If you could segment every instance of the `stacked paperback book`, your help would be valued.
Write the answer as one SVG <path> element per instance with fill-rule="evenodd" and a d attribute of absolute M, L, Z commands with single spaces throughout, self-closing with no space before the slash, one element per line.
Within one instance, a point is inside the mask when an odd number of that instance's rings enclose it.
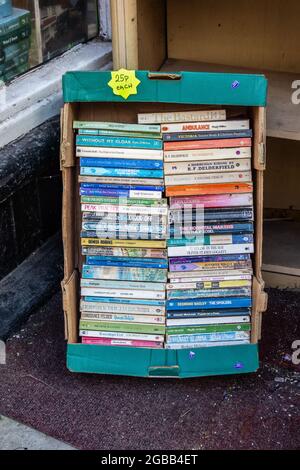
<path fill-rule="evenodd" d="M 252 294 L 252 266 L 251 255 L 254 251 L 253 232 L 253 192 L 251 162 L 252 133 L 249 120 L 228 120 L 224 110 L 206 110 L 169 113 L 138 114 L 138 124 L 74 121 L 73 126 L 76 132 L 76 153 L 79 169 L 81 215 L 81 242 L 83 261 L 81 281 L 80 334 L 83 343 L 90 344 L 176 349 L 243 344 L 250 343 Z"/>
<path fill-rule="evenodd" d="M 169 282 L 167 286 L 167 317 L 166 348 L 171 349 L 250 343 L 251 285 L 252 272 L 251 257 L 253 250 L 253 194 L 251 168 L 251 148 L 252 134 L 248 120 L 225 120 L 221 112 L 220 121 L 163 123 L 162 128 L 164 147 L 164 164 L 166 193 L 169 198 L 169 221 L 170 225 L 168 245 L 169 269 Z"/>
<path fill-rule="evenodd" d="M 76 153 L 80 163 L 80 191 L 82 218 L 81 235 L 82 253 L 84 257 L 84 263 L 82 268 L 80 333 L 83 343 L 92 344 L 158 348 L 163 348 L 165 334 L 165 296 L 168 264 L 166 248 L 168 203 L 163 197 L 164 184 L 163 177 L 163 156 L 160 126 L 150 126 L 110 123 L 96 123 L 74 122 L 74 127 L 78 132 L 76 138 Z"/>
<path fill-rule="evenodd" d="M 27 71 L 29 67 L 29 53 L 30 45 L 31 23 L 30 12 L 26 10 L 16 8 L 8 9 L 3 8 L 0 12 L 0 80 L 5 82 L 11 80 L 18 75 Z"/>

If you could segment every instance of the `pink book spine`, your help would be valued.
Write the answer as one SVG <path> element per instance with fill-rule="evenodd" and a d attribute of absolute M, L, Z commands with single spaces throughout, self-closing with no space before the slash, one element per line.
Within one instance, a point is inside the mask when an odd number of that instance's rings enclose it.
<path fill-rule="evenodd" d="M 186 150 L 199 149 L 222 148 L 226 148 L 247 147 L 251 147 L 252 142 L 252 138 L 245 138 L 241 139 L 226 139 L 204 140 L 186 141 L 182 142 L 178 141 L 174 142 L 168 142 L 164 143 L 164 151 L 171 150 Z"/>
<path fill-rule="evenodd" d="M 201 196 L 183 197 L 170 197 L 170 208 L 172 209 L 185 207 L 187 205 L 195 207 L 197 205 L 202 205 L 208 208 L 234 207 L 243 206 L 248 206 L 252 205 L 253 201 L 252 194 L 230 194 L 208 195 Z"/>
<path fill-rule="evenodd" d="M 162 348 L 164 343 L 153 341 L 131 340 L 122 340 L 116 339 L 102 338 L 84 337 L 83 335 L 82 340 L 82 344 L 87 344 L 113 346 L 125 346 L 130 347 L 153 348 Z"/>

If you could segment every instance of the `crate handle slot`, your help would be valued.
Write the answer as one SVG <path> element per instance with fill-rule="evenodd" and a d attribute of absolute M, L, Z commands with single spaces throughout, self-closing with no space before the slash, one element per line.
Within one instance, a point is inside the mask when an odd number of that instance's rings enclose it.
<path fill-rule="evenodd" d="M 158 72 L 148 72 L 148 78 L 153 80 L 181 80 L 182 76 L 181 73 L 176 73 Z"/>
<path fill-rule="evenodd" d="M 180 369 L 178 365 L 174 365 L 172 366 L 152 366 L 148 368 L 148 372 L 150 377 L 178 377 L 179 375 Z"/>

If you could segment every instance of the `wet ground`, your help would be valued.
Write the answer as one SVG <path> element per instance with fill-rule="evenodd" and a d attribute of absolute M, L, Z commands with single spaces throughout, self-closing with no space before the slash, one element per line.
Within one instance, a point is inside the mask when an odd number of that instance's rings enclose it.
<path fill-rule="evenodd" d="M 65 365 L 65 344 L 63 336 L 63 319 L 60 293 L 56 294 L 40 311 L 33 315 L 24 328 L 7 342 L 7 366 L 0 366 L 0 413 L 81 449 L 170 449 L 300 449 L 300 366 L 292 363 L 292 343 L 300 338 L 300 293 L 284 291 L 269 290 L 269 309 L 265 315 L 263 325 L 263 339 L 261 345 L 261 368 L 257 374 L 238 376 L 201 378 L 188 380 L 144 379 L 93 375 L 73 374 L 67 371 Z"/>

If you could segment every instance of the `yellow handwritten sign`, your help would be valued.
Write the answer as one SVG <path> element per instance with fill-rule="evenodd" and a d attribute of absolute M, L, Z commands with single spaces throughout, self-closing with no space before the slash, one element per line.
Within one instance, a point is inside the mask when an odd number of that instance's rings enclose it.
<path fill-rule="evenodd" d="M 126 100 L 130 95 L 138 93 L 137 88 L 141 81 L 137 79 L 135 74 L 135 70 L 120 69 L 117 71 L 111 71 L 111 80 L 107 83 L 112 89 L 114 94 L 122 97 Z"/>

